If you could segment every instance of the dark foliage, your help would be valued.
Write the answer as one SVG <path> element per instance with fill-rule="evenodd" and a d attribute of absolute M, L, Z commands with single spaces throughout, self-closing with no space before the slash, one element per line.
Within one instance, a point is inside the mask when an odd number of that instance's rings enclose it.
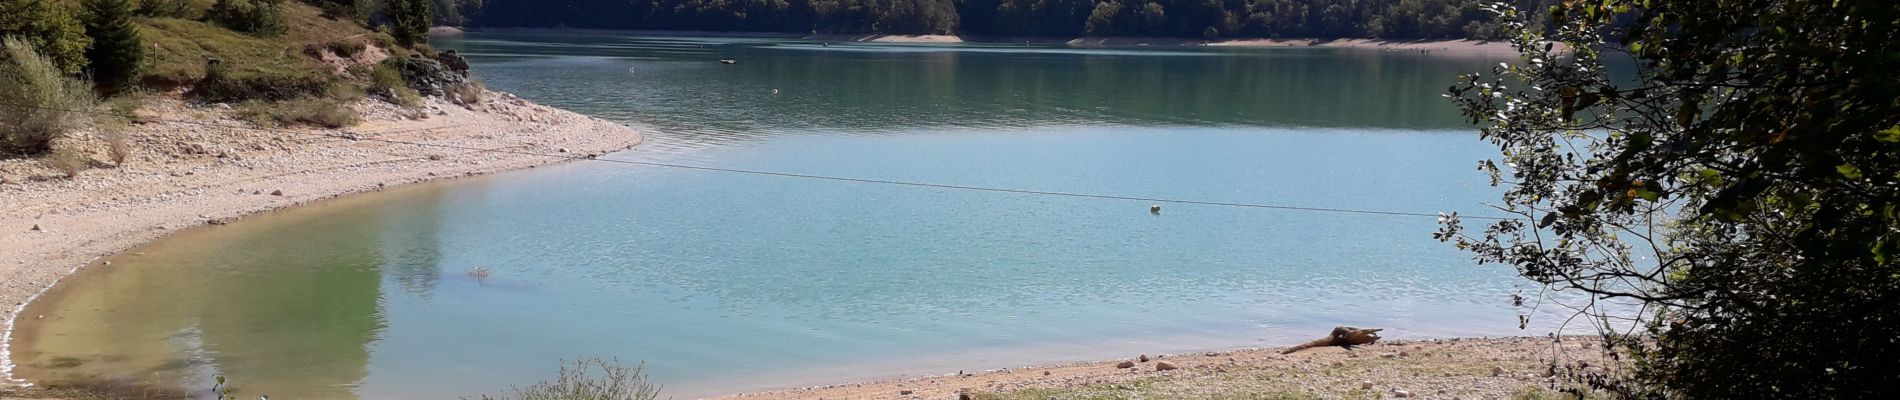
<path fill-rule="evenodd" d="M 197 11 L 190 0 L 140 0 L 134 12 L 137 16 L 191 19 L 196 19 L 198 15 Z"/>
<path fill-rule="evenodd" d="M 372 0 L 306 0 L 304 1 L 318 7 L 323 16 L 334 19 L 352 21 L 365 24 L 369 19 L 373 6 Z"/>
<path fill-rule="evenodd" d="M 1900 394 L 1900 219 L 1900 78 L 1900 2 L 1812 0 L 1608 0 L 1576 2 L 1533 13 L 1504 12 L 1509 18 L 1550 18 L 1556 28 L 1547 38 L 1568 44 L 1568 50 L 1555 50 L 1520 24 L 1506 25 L 1526 62 L 1498 69 L 1493 77 L 1469 76 L 1451 92 L 1468 116 L 1485 125 L 1482 135 L 1502 149 L 1507 169 L 1483 162 L 1494 183 L 1511 182 L 1500 207 L 1523 218 L 1494 223 L 1478 235 L 1467 235 L 1453 216 L 1439 236 L 1475 253 L 1479 262 L 1508 264 L 1551 290 L 1583 292 L 1599 302 L 1617 300 L 1645 306 L 1629 326 L 1610 323 L 1618 313 L 1601 307 L 1581 310 L 1636 358 L 1635 372 L 1621 385 L 1604 385 L 1630 396 L 1682 398 L 1893 398 Z M 1632 63 L 1639 74 L 1633 81 L 1605 76 L 1606 62 Z"/>
<path fill-rule="evenodd" d="M 383 0 L 383 12 L 391 20 L 390 33 L 399 45 L 409 47 L 428 43 L 428 30 L 432 25 L 433 21 L 432 0 Z"/>
<path fill-rule="evenodd" d="M 201 101 L 230 103 L 251 100 L 274 101 L 286 101 L 325 95 L 333 83 L 330 78 L 311 73 L 235 72 L 217 62 L 211 62 L 205 68 L 206 74 L 188 94 Z"/>
<path fill-rule="evenodd" d="M 0 0 L 0 37 L 15 36 L 32 42 L 40 53 L 46 54 L 64 73 L 74 74 L 82 72 L 85 65 L 85 53 L 90 41 L 84 32 L 81 22 L 63 7 L 55 2 L 47 0 Z"/>
<path fill-rule="evenodd" d="M 478 12 L 469 13 L 469 25 L 507 27 L 564 27 L 630 29 L 915 34 L 962 34 L 982 36 L 1159 36 L 1197 38 L 1236 37 L 1440 39 L 1494 37 L 1497 27 L 1480 7 L 1484 0 L 1115 0 L 1098 2 L 1090 0 L 760 0 L 738 1 L 664 0 L 633 2 L 613 0 L 488 0 Z M 1539 0 L 1516 0 L 1527 7 L 1550 2 Z"/>
<path fill-rule="evenodd" d="M 232 30 L 262 37 L 271 37 L 280 36 L 288 31 L 288 23 L 283 13 L 282 0 L 217 0 L 207 11 L 205 16 L 208 21 Z"/>
<path fill-rule="evenodd" d="M 138 30 L 131 20 L 132 8 L 129 0 L 86 0 L 83 4 L 85 11 L 85 25 L 87 34 L 92 40 L 86 52 L 88 63 L 87 71 L 103 93 L 114 93 L 135 82 L 139 75 L 140 63 L 143 53 Z"/>

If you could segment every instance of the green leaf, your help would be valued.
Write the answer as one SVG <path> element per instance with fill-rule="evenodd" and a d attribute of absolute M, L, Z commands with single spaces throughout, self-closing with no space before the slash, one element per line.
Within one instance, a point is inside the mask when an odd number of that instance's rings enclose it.
<path fill-rule="evenodd" d="M 1877 132 L 1875 135 L 1876 140 L 1883 142 L 1891 143 L 1900 142 L 1900 126 L 1896 126 Z"/>
<path fill-rule="evenodd" d="M 1841 175 L 1849 179 L 1861 179 L 1862 175 L 1861 170 L 1857 167 L 1851 164 L 1842 164 L 1836 167 L 1836 169 Z"/>

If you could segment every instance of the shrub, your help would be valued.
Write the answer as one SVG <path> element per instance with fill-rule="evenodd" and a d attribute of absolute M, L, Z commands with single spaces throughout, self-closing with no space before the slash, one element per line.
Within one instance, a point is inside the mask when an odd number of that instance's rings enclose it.
<path fill-rule="evenodd" d="M 44 56 L 52 61 L 62 73 L 75 74 L 82 72 L 86 63 L 85 52 L 90 42 L 80 22 L 57 2 L 46 0 L 0 0 L 0 35 L 9 36 L 16 35 L 32 42 Z"/>
<path fill-rule="evenodd" d="M 111 158 L 115 166 L 123 166 L 130 154 L 131 150 L 123 126 L 117 126 L 99 130 L 99 136 L 108 145 L 108 154 Z"/>
<path fill-rule="evenodd" d="M 551 382 L 544 381 L 525 388 L 515 387 L 512 394 L 493 397 L 484 394 L 480 399 L 487 400 L 651 400 L 657 398 L 661 388 L 647 381 L 642 365 L 628 368 L 621 365 L 618 358 L 610 361 L 595 357 L 576 360 L 571 368 L 566 362 L 562 363 L 555 381 Z M 595 369 L 601 370 L 601 375 L 597 377 L 590 374 Z"/>
<path fill-rule="evenodd" d="M 69 148 L 61 148 L 55 150 L 41 161 L 46 165 L 60 171 L 68 178 L 76 178 L 80 172 L 90 168 L 90 161 L 82 152 Z"/>
<path fill-rule="evenodd" d="M 386 62 L 377 65 L 370 73 L 370 91 L 379 95 L 391 103 L 407 107 L 415 107 L 421 104 L 420 93 L 408 86 L 403 78 L 402 73 L 395 64 Z"/>
<path fill-rule="evenodd" d="M 209 21 L 232 30 L 264 37 L 280 36 L 288 31 L 288 23 L 283 14 L 282 0 L 217 0 L 208 11 L 206 17 Z"/>
<path fill-rule="evenodd" d="M 369 34 L 366 37 L 379 47 L 390 49 L 395 47 L 395 40 L 393 36 L 387 32 L 386 28 L 379 27 L 377 31 Z"/>
<path fill-rule="evenodd" d="M 371 13 L 371 0 L 307 0 L 305 1 L 316 4 L 324 17 L 361 23 L 367 22 Z"/>
<path fill-rule="evenodd" d="M 310 99 L 279 102 L 249 101 L 238 107 L 239 117 L 260 125 L 269 125 L 286 126 L 304 125 L 328 128 L 340 128 L 350 126 L 359 122 L 360 118 L 354 109 L 340 105 L 336 102 Z"/>
<path fill-rule="evenodd" d="M 205 76 L 189 93 L 200 100 L 215 102 L 232 102 L 250 100 L 282 101 L 320 96 L 329 92 L 332 83 L 329 78 L 308 72 L 233 72 L 217 61 L 207 64 Z"/>
<path fill-rule="evenodd" d="M 198 19 L 198 12 L 189 0 L 142 0 L 134 11 L 136 15 L 148 17 L 191 19 Z"/>
<path fill-rule="evenodd" d="M 471 80 L 465 83 L 446 86 L 444 88 L 444 97 L 456 104 L 463 105 L 469 105 L 479 103 L 485 90 L 485 85 L 481 82 L 477 80 Z"/>
<path fill-rule="evenodd" d="M 98 102 L 88 82 L 65 75 L 50 58 L 36 50 L 34 45 L 18 38 L 8 37 L 0 40 L 4 56 L 0 58 L 0 102 L 24 107 L 0 107 L 0 147 L 27 153 L 39 153 L 49 150 L 51 140 L 64 133 L 82 127 L 87 120 L 86 115 L 79 111 L 88 110 Z"/>
<path fill-rule="evenodd" d="M 327 48 L 333 53 L 340 57 L 347 58 L 353 57 L 358 53 L 365 49 L 366 45 L 360 42 L 345 40 L 340 41 L 334 41 L 327 44 Z"/>
<path fill-rule="evenodd" d="M 83 3 L 86 11 L 85 28 L 91 42 L 85 54 L 89 63 L 86 69 L 103 93 L 116 93 L 134 82 L 138 76 L 143 52 L 138 29 L 131 21 L 132 8 L 128 0 L 87 0 Z"/>

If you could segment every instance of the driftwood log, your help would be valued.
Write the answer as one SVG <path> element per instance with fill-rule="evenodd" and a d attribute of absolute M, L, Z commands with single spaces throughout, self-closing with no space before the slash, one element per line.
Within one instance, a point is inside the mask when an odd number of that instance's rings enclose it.
<path fill-rule="evenodd" d="M 1329 336 L 1291 347 L 1283 351 L 1282 354 L 1288 354 L 1305 349 L 1317 347 L 1337 346 L 1350 350 L 1355 346 L 1374 343 L 1381 338 L 1376 334 L 1383 329 L 1364 329 L 1344 326 L 1334 328 Z"/>

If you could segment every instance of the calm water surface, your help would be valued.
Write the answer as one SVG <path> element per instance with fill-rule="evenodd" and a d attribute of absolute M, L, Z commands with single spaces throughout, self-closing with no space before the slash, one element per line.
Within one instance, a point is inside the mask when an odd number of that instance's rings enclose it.
<path fill-rule="evenodd" d="M 1335 325 L 1378 326 L 1399 338 L 1546 333 L 1548 323 L 1520 331 L 1508 299 L 1519 288 L 1508 269 L 1474 267 L 1464 255 L 1432 239 L 1433 218 L 1166 204 L 1160 216 L 1148 213 L 1149 203 L 806 180 L 584 162 L 353 197 L 180 234 L 83 272 L 31 306 L 13 344 L 20 377 L 40 381 L 83 378 L 205 388 L 215 374 L 227 375 L 247 398 L 441 398 L 492 392 L 550 377 L 560 359 L 598 354 L 638 362 L 675 397 L 690 397 L 851 380 L 1159 353 L 1287 344 L 1313 338 Z M 1472 166 L 1493 153 L 1438 94 L 1460 72 L 1483 70 L 1498 60 L 1323 49 L 1084 49 L 1009 46 L 833 45 L 767 40 L 473 34 L 436 47 L 461 49 L 490 86 L 547 104 L 648 128 L 649 144 L 608 158 L 947 184 L 1318 207 L 1480 214 L 1496 194 Z M 493 272 L 479 281 L 466 272 L 483 266 Z"/>

